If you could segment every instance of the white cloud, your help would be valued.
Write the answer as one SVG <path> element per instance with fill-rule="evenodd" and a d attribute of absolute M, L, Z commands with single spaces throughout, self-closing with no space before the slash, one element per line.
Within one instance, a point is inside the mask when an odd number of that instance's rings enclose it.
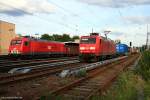
<path fill-rule="evenodd" d="M 43 13 L 52 13 L 54 11 L 55 7 L 46 0 L 41 0 L 43 1 L 39 0 L 1 0 L 0 3 L 0 13 L 2 13 L 13 16 L 19 16 L 27 14 Z"/>
<path fill-rule="evenodd" d="M 79 1 L 90 4 L 99 6 L 104 7 L 108 7 L 119 8 L 117 7 L 121 8 L 119 7 L 124 7 L 136 5 L 149 5 L 150 4 L 150 0 L 77 0 Z"/>
<path fill-rule="evenodd" d="M 128 23 L 133 24 L 140 24 L 138 25 L 145 24 L 150 24 L 150 16 L 126 16 L 125 18 L 124 16 L 124 21 L 125 19 Z"/>
<path fill-rule="evenodd" d="M 133 42 L 133 46 L 140 46 L 144 44 L 145 44 L 146 38 L 146 26 L 144 25 L 131 25 L 129 26 L 125 26 L 127 27 L 121 26 L 115 26 L 104 28 L 103 27 L 102 32 L 105 30 L 110 30 L 111 32 L 112 33 L 108 34 L 108 38 L 109 37 L 114 40 L 119 40 L 117 39 L 121 40 L 122 44 L 123 43 L 129 44 L 129 42 Z"/>

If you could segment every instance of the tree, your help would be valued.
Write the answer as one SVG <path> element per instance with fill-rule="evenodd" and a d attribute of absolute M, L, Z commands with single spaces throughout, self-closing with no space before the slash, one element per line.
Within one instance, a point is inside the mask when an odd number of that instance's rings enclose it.
<path fill-rule="evenodd" d="M 71 39 L 69 35 L 67 34 L 63 34 L 62 37 L 62 42 L 72 41 L 71 40 Z"/>
<path fill-rule="evenodd" d="M 43 34 L 41 37 L 41 39 L 47 40 L 51 40 L 50 36 L 47 34 Z"/>
<path fill-rule="evenodd" d="M 62 41 L 62 36 L 57 34 L 53 34 L 52 36 L 54 41 Z"/>
<path fill-rule="evenodd" d="M 72 40 L 73 39 L 74 40 L 79 39 L 79 36 L 73 36 Z"/>
<path fill-rule="evenodd" d="M 47 34 L 43 34 L 41 37 L 41 39 L 55 41 L 63 42 L 74 41 L 75 39 L 79 39 L 79 36 L 73 36 L 71 39 L 70 35 L 66 34 L 61 35 L 55 34 L 51 35 Z"/>
<path fill-rule="evenodd" d="M 17 34 L 18 37 L 22 37 L 22 35 L 21 34 Z"/>

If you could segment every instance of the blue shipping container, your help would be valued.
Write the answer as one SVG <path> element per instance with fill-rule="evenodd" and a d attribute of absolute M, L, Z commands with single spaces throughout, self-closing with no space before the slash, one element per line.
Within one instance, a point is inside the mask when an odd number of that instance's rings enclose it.
<path fill-rule="evenodd" d="M 116 46 L 116 50 L 118 54 L 127 54 L 128 52 L 128 46 L 125 44 L 117 44 Z"/>

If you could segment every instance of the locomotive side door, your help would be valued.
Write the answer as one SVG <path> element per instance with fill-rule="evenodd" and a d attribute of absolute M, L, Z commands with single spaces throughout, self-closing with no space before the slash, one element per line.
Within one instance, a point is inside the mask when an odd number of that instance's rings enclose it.
<path fill-rule="evenodd" d="M 100 51 L 99 52 L 100 56 L 103 55 L 103 40 L 100 38 L 99 44 L 100 42 L 99 49 Z"/>
<path fill-rule="evenodd" d="M 23 44 L 25 54 L 28 55 L 30 54 L 30 41 L 29 40 L 25 40 Z"/>

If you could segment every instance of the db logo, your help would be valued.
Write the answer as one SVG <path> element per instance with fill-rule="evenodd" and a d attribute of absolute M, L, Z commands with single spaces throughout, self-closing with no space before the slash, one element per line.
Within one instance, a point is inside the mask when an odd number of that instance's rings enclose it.
<path fill-rule="evenodd" d="M 51 46 L 48 46 L 48 49 L 51 49 Z"/>

